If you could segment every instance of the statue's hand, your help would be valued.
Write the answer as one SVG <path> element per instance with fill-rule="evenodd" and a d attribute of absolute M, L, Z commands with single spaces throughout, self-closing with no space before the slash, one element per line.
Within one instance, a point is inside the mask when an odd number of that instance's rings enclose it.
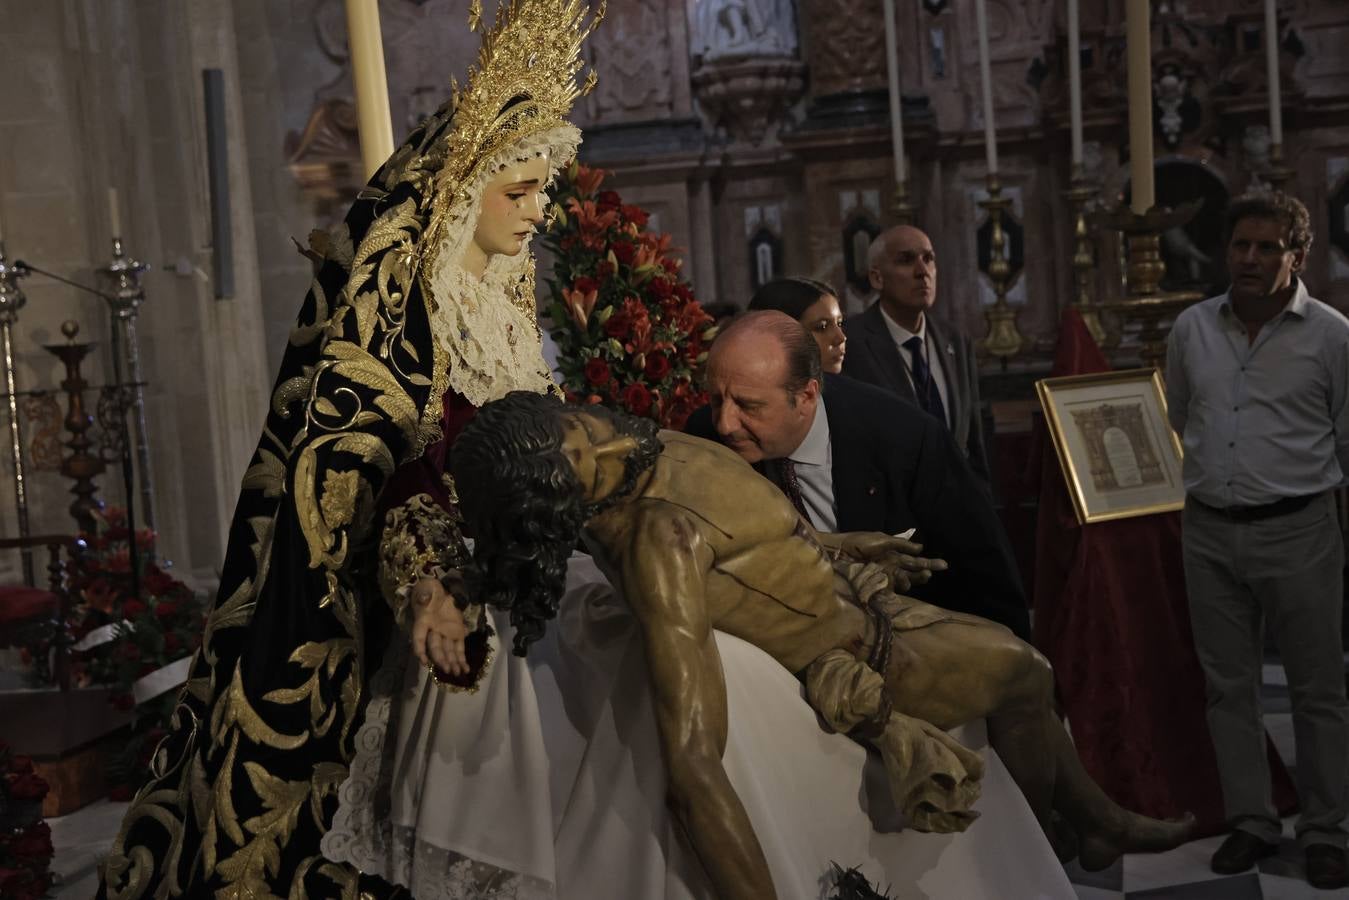
<path fill-rule="evenodd" d="M 419 580 L 412 589 L 410 597 L 414 613 L 411 637 L 411 644 L 414 653 L 423 666 L 433 664 L 453 676 L 463 676 L 469 670 L 464 642 L 468 632 L 462 613 L 455 603 L 453 597 L 441 582 L 434 578 L 426 577 Z"/>
<path fill-rule="evenodd" d="M 882 566 L 891 577 L 893 589 L 901 593 L 929 581 L 933 573 L 946 570 L 948 566 L 944 560 L 921 556 L 922 546 L 905 538 L 874 532 L 853 532 L 839 535 L 840 540 L 835 548 L 842 556 L 860 562 L 869 562 Z"/>

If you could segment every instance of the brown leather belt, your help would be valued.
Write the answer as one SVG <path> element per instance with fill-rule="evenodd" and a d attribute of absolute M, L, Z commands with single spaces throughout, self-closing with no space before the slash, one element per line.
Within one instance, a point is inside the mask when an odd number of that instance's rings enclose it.
<path fill-rule="evenodd" d="M 1217 507 L 1204 502 L 1193 495 L 1189 495 L 1189 499 L 1199 506 L 1211 512 L 1237 522 L 1256 521 L 1293 513 L 1304 509 L 1314 501 L 1322 497 L 1324 493 L 1285 498 L 1266 504 L 1250 506 Z"/>

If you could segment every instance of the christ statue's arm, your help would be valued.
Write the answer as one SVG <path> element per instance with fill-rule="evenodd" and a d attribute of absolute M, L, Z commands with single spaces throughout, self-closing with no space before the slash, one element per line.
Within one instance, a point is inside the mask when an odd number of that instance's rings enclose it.
<path fill-rule="evenodd" d="M 648 660 L 658 726 L 668 773 L 668 801 L 721 900 L 769 900 L 776 896 L 767 863 L 744 807 L 729 780 L 721 760 L 727 740 L 727 702 L 722 669 L 705 600 L 705 578 L 714 556 L 687 515 L 666 507 L 634 509 L 633 527 L 625 533 L 621 564 L 622 588 L 641 626 Z"/>

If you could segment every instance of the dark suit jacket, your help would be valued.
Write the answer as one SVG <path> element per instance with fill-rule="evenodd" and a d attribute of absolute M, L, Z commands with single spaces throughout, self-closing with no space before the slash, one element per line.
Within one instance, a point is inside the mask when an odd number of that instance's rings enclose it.
<path fill-rule="evenodd" d="M 833 456 L 832 474 L 839 531 L 874 531 L 896 534 L 916 526 L 926 556 L 946 559 L 951 569 L 912 591 L 914 596 L 948 609 L 972 613 L 1007 625 L 1021 637 L 1029 640 L 1029 622 L 1024 591 L 1012 552 L 984 483 L 970 469 L 946 428 L 935 418 L 877 388 L 840 376 L 824 375 L 824 398 Z M 709 407 L 702 408 L 689 419 L 685 431 L 696 436 L 717 440 Z"/>
<path fill-rule="evenodd" d="M 946 404 L 953 437 L 974 470 L 987 482 L 989 477 L 983 436 L 977 362 L 972 342 L 949 324 L 927 314 L 926 321 L 930 333 L 932 349 L 940 352 L 948 393 Z M 880 304 L 876 302 L 863 312 L 847 320 L 843 327 L 848 339 L 843 368 L 844 375 L 884 388 L 915 406 L 917 401 L 898 348 L 884 320 Z"/>

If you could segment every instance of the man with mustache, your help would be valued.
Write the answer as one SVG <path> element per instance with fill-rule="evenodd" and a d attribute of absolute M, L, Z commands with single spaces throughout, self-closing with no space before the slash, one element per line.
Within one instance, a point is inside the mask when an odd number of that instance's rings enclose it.
<path fill-rule="evenodd" d="M 1045 659 L 1001 626 L 903 597 L 889 588 L 929 574 L 929 562 L 907 556 L 911 544 L 879 534 L 822 534 L 811 528 L 774 485 L 752 474 L 744 461 L 721 445 L 682 434 L 656 431 L 654 423 L 594 407 L 572 407 L 520 391 L 484 407 L 458 440 L 452 466 L 465 520 L 476 541 L 469 587 L 473 601 L 511 610 L 512 621 L 536 624 L 563 596 L 567 558 L 579 537 L 632 610 L 644 639 L 653 700 L 667 770 L 669 802 L 721 899 L 768 900 L 776 895 L 763 852 L 721 762 L 727 735 L 727 699 L 713 628 L 751 642 L 804 682 L 807 700 L 831 728 L 866 739 L 881 751 L 897 807 L 921 830 L 958 831 L 968 828 L 983 762 L 942 731 L 984 716 L 993 744 L 1037 817 L 1065 857 L 1078 854 L 1085 868 L 1105 868 L 1123 853 L 1168 849 L 1187 839 L 1194 821 L 1159 822 L 1123 810 L 1106 797 L 1083 770 L 1053 710 L 1053 678 Z"/>
<path fill-rule="evenodd" d="M 1276 193 L 1240 196 L 1228 209 L 1227 263 L 1233 280 L 1228 292 L 1187 309 L 1178 318 L 1170 336 L 1167 361 L 1167 398 L 1170 420 L 1184 444 L 1184 564 L 1196 649 L 1207 681 L 1208 717 L 1231 834 L 1211 858 L 1214 872 L 1233 875 L 1276 852 L 1282 828 L 1272 800 L 1259 707 L 1264 626 L 1271 628 L 1286 668 L 1296 737 L 1296 778 L 1302 806 L 1295 832 L 1305 850 L 1307 881 L 1323 890 L 1349 885 L 1343 822 L 1349 810 L 1345 762 L 1349 754 L 1349 705 L 1346 701 L 1342 638 L 1344 548 L 1332 494 L 1349 472 L 1349 319 L 1311 296 L 1300 277 L 1312 239 L 1308 210 L 1298 199 Z"/>

